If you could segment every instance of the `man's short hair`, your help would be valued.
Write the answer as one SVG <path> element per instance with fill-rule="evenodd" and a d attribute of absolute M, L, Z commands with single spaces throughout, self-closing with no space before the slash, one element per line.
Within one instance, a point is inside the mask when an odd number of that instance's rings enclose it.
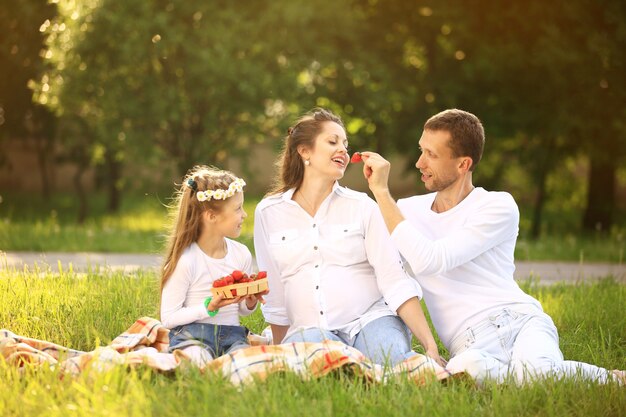
<path fill-rule="evenodd" d="M 428 119 L 424 126 L 424 130 L 439 131 L 445 131 L 449 132 L 451 137 L 449 145 L 452 151 L 454 157 L 460 157 L 467 156 L 472 159 L 472 165 L 469 171 L 473 171 L 475 167 L 479 162 L 482 156 L 484 146 L 485 138 L 484 130 L 481 121 L 474 115 L 468 112 L 457 109 L 448 109 L 437 114 Z"/>

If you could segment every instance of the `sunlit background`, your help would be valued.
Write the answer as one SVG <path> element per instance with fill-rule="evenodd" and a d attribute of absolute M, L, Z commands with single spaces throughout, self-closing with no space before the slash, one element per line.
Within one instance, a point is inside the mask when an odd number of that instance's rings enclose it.
<path fill-rule="evenodd" d="M 327 107 L 344 117 L 352 149 L 376 150 L 394 160 L 394 196 L 424 193 L 413 168 L 423 122 L 432 114 L 452 106 L 470 111 L 481 117 L 487 132 L 486 153 L 475 174 L 475 183 L 489 189 L 510 191 L 522 208 L 521 236 L 594 234 L 609 237 L 623 246 L 626 217 L 626 6 L 621 0 L 442 0 L 438 1 L 376 0 L 243 1 L 85 0 L 2 0 L 0 15 L 0 248 L 29 249 L 34 243 L 17 244 L 20 221 L 39 222 L 48 234 L 74 223 L 93 226 L 96 234 L 126 230 L 161 232 L 161 218 L 176 181 L 194 164 L 203 163 L 231 169 L 248 180 L 249 213 L 271 182 L 274 158 L 288 126 L 297 116 L 316 106 Z M 366 186 L 357 170 L 351 167 L 344 184 L 365 191 Z M 147 214 L 142 220 L 131 216 L 135 209 Z"/>

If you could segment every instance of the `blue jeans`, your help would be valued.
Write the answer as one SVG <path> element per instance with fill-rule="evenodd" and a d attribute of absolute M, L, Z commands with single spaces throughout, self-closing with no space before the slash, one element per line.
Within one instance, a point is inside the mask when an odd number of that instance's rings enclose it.
<path fill-rule="evenodd" d="M 411 348 L 411 336 L 404 322 L 398 316 L 383 316 L 369 323 L 350 341 L 345 333 L 317 328 L 311 328 L 296 332 L 286 338 L 282 343 L 305 342 L 321 342 L 325 340 L 338 341 L 355 348 L 361 352 L 369 359 L 375 363 L 382 365 L 394 365 L 416 354 Z"/>
<path fill-rule="evenodd" d="M 205 349 L 215 358 L 241 348 L 249 346 L 247 337 L 248 331 L 245 327 L 240 326 L 217 325 L 202 323 L 192 323 L 186 325 L 178 326 L 171 329 L 170 334 L 170 342 L 169 351 L 171 352 L 176 349 L 183 349 L 192 346 L 199 346 Z"/>

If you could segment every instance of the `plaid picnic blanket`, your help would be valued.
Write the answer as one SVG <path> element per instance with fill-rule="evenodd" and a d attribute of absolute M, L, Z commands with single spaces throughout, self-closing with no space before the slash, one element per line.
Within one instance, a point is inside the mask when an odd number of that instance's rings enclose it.
<path fill-rule="evenodd" d="M 360 351 L 339 342 L 327 341 L 321 343 L 297 343 L 277 345 L 259 345 L 237 350 L 208 362 L 200 369 L 220 374 L 236 386 L 242 386 L 255 381 L 264 381 L 269 375 L 279 372 L 293 372 L 305 380 L 322 377 L 337 371 L 344 371 L 371 381 L 384 383 L 391 378 L 402 376 L 419 385 L 435 380 L 444 380 L 454 375 L 426 356 L 418 354 L 390 369 L 386 369 L 368 360 Z M 183 366 L 188 366 L 192 363 L 184 352 L 178 349 L 172 353 L 167 352 L 169 343 L 168 330 L 156 319 L 145 317 L 139 319 L 127 330 L 116 338 L 108 345 L 89 352 L 78 351 L 46 341 L 19 336 L 7 330 L 0 330 L 0 355 L 10 365 L 18 367 L 31 366 L 55 366 L 64 374 L 78 374 L 88 369 L 103 371 L 119 365 L 132 366 L 145 365 L 159 371 L 173 371 Z"/>

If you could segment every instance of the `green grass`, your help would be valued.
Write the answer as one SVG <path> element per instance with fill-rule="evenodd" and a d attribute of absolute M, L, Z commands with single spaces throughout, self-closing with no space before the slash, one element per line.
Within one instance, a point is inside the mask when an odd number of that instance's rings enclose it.
<path fill-rule="evenodd" d="M 518 238 L 514 259 L 524 261 L 566 261 L 582 263 L 597 262 L 606 262 L 622 264 L 626 263 L 626 232 L 618 229 L 607 235 L 576 235 L 569 233 L 556 236 L 544 236 L 537 240 L 533 240 L 525 238 Z"/>
<path fill-rule="evenodd" d="M 62 252 L 83 251 L 135 253 L 162 253 L 168 226 L 167 204 L 170 196 L 166 194 L 161 195 L 125 196 L 120 213 L 114 215 L 106 213 L 103 195 L 96 195 L 89 201 L 93 212 L 83 226 L 76 224 L 76 202 L 72 195 L 56 194 L 46 201 L 40 197 L 13 193 L 4 193 L 0 205 L 0 249 L 7 251 L 58 251 Z M 536 241 L 526 238 L 527 234 L 523 226 L 529 222 L 522 220 L 522 229 L 515 256 L 517 260 L 532 261 L 552 260 L 557 261 L 625 263 L 626 250 L 626 229 L 616 226 L 608 235 L 586 236 L 577 234 L 566 227 L 557 229 L 557 218 L 550 217 L 551 233 Z M 248 214 L 239 241 L 245 244 L 254 252 L 253 243 L 254 208 L 259 201 L 258 197 L 246 195 L 245 208 Z"/>
<path fill-rule="evenodd" d="M 387 385 L 371 384 L 340 374 L 305 383 L 292 374 L 277 375 L 239 391 L 217 376 L 190 370 L 162 375 L 146 368 L 128 369 L 121 367 L 102 373 L 86 372 L 77 377 L 60 378 L 56 371 L 44 368 L 19 371 L 0 360 L 0 411 L 1 415 L 94 416 L 176 416 L 180 415 L 259 416 L 417 416 L 531 415 L 539 416 L 624 416 L 626 408 L 626 390 L 613 384 L 601 386 L 573 380 L 559 381 L 550 380 L 521 387 L 488 385 L 479 387 L 459 380 L 446 385 L 435 383 L 422 387 L 398 380 Z M 156 316 L 158 299 L 156 273 L 140 272 L 126 275 L 112 272 L 77 275 L 70 273 L 55 275 L 43 271 L 23 272 L 0 270 L 0 326 L 18 334 L 47 340 L 77 349 L 88 350 L 108 343 L 141 316 Z M 562 349 L 567 359 L 589 362 L 609 368 L 626 368 L 626 287 L 610 280 L 577 285 L 539 286 L 535 280 L 522 283 L 525 290 L 540 300 L 559 328 Z M 254 331 L 259 333 L 266 325 L 257 311 L 242 321 Z"/>
<path fill-rule="evenodd" d="M 77 203 L 72 195 L 55 194 L 48 201 L 39 197 L 12 193 L 3 195 L 0 205 L 0 249 L 7 251 L 48 251 L 71 252 L 78 251 L 140 253 L 162 253 L 167 239 L 169 220 L 166 204 L 170 204 L 170 195 L 146 195 L 124 198 L 120 213 L 112 214 L 105 212 L 105 201 L 102 195 L 97 195 L 90 200 L 91 214 L 84 224 L 76 224 Z M 244 225 L 241 237 L 237 239 L 252 249 L 253 221 L 254 209 L 259 199 L 251 199 L 245 202 L 245 208 L 249 216 Z"/>

